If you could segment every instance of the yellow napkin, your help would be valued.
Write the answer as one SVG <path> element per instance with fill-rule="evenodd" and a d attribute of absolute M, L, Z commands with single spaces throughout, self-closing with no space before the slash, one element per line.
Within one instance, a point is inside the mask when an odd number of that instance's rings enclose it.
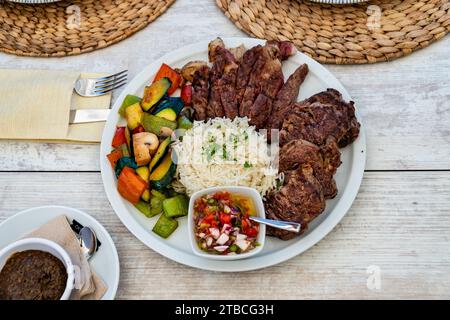
<path fill-rule="evenodd" d="M 90 98 L 78 96 L 73 89 L 75 83 L 79 76 L 86 77 L 94 77 L 101 76 L 101 74 L 91 74 L 69 71 L 33 70 L 0 69 L 0 139 L 14 139 L 74 141 L 87 142 L 100 142 L 104 126 L 104 122 L 69 125 L 69 114 L 71 109 L 95 109 L 110 108 L 111 94 Z"/>

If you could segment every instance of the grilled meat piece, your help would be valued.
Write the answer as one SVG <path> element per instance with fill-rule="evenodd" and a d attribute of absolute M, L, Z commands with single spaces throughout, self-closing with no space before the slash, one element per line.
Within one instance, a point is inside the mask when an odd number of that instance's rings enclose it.
<path fill-rule="evenodd" d="M 259 129 L 264 127 L 269 116 L 271 111 L 271 104 L 272 100 L 262 93 L 260 93 L 254 102 L 252 106 L 249 111 L 248 117 L 250 117 L 249 124 L 254 126 Z"/>
<path fill-rule="evenodd" d="M 195 120 L 202 121 L 207 120 L 207 113 L 209 93 L 209 80 L 210 68 L 207 66 L 202 66 L 194 73 L 192 87 L 193 91 L 192 98 L 192 104 L 194 111 L 194 116 Z"/>
<path fill-rule="evenodd" d="M 218 53 L 217 48 L 225 48 L 225 45 L 223 41 L 219 36 L 218 38 L 217 38 L 209 43 L 208 46 L 208 57 L 209 61 L 213 63 L 216 61 L 217 53 Z"/>
<path fill-rule="evenodd" d="M 314 175 L 314 171 L 311 165 L 301 165 L 298 169 L 292 171 L 285 179 L 285 184 L 279 191 L 268 195 L 265 204 L 267 217 L 271 219 L 296 222 L 302 224 L 302 230 L 306 229 L 309 222 L 325 210 L 325 200 L 320 183 Z M 299 234 L 269 227 L 266 234 L 279 237 L 284 240 L 288 240 L 293 238 Z"/>
<path fill-rule="evenodd" d="M 248 116 L 251 120 L 250 122 L 258 128 L 262 128 L 266 126 L 267 116 L 270 115 L 271 111 L 272 102 L 276 97 L 284 82 L 284 78 L 279 57 L 279 48 L 275 45 L 265 45 L 261 50 L 258 58 L 253 67 L 253 69 L 239 108 L 239 116 Z M 260 111 L 261 103 L 260 105 L 261 98 L 259 98 L 256 105 L 255 102 L 261 93 L 269 99 L 266 105 L 269 109 L 263 112 L 266 117 L 259 116 L 257 121 L 251 119 L 250 114 L 256 114 Z"/>
<path fill-rule="evenodd" d="M 344 147 L 355 140 L 359 134 L 359 129 L 360 125 L 357 120 L 355 114 L 355 110 L 353 101 L 348 103 L 341 99 L 337 99 L 334 95 L 334 91 L 329 90 L 312 97 L 300 103 L 295 104 L 293 110 L 283 122 L 280 134 L 280 144 L 283 145 L 292 140 L 297 139 L 303 139 L 320 146 L 324 145 L 330 136 L 334 137 L 340 147 Z"/>
<path fill-rule="evenodd" d="M 299 92 L 299 88 L 304 81 L 308 73 L 308 67 L 305 63 L 295 70 L 295 71 L 288 79 L 278 93 L 273 105 L 273 108 L 267 126 L 268 130 L 273 129 L 280 129 L 283 121 L 292 110 L 292 106 L 297 100 Z"/>
<path fill-rule="evenodd" d="M 207 113 L 207 117 L 227 117 L 233 119 L 238 115 L 238 105 L 236 93 L 236 79 L 239 66 L 234 55 L 229 50 L 225 48 L 222 40 L 219 38 L 209 43 L 209 56 L 213 64 L 211 71 L 211 90 L 209 111 Z"/>
<path fill-rule="evenodd" d="M 239 105 L 241 102 L 243 97 L 253 69 L 254 65 L 258 59 L 260 55 L 260 50 L 261 52 L 263 46 L 259 45 L 250 49 L 245 52 L 239 66 L 236 82 L 237 100 Z"/>
<path fill-rule="evenodd" d="M 334 139 L 330 137 L 325 146 L 321 148 L 305 140 L 293 140 L 283 146 L 280 150 L 279 167 L 279 171 L 284 173 L 285 175 L 289 175 L 292 170 L 296 170 L 303 165 L 310 165 L 313 169 L 313 173 L 321 185 L 325 199 L 330 199 L 335 197 L 337 193 L 337 187 L 333 176 L 341 163 L 340 158 L 340 153 L 337 145 Z"/>
<path fill-rule="evenodd" d="M 266 42 L 270 45 L 275 45 L 278 47 L 279 51 L 279 59 L 283 61 L 288 59 L 289 57 L 294 55 L 297 51 L 297 50 L 295 46 L 292 42 L 288 41 L 281 41 L 271 40 Z"/>

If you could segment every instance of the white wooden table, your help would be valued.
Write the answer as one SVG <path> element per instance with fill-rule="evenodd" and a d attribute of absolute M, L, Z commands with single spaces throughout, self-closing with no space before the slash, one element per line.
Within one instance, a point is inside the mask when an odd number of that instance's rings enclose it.
<path fill-rule="evenodd" d="M 117 299 L 190 298 L 309 298 L 450 298 L 450 35 L 443 40 L 409 56 L 389 63 L 355 66 L 328 66 L 350 92 L 357 104 L 366 126 L 368 159 L 365 176 L 357 199 L 344 219 L 327 237 L 307 252 L 277 266 L 254 272 L 235 274 L 206 272 L 186 267 L 163 257 L 144 246 L 121 223 L 114 213 L 104 192 L 99 171 L 99 146 L 5 141 L 0 141 L 0 222 L 17 212 L 30 207 L 53 204 L 66 205 L 84 210 L 99 220 L 111 234 L 117 246 L 121 263 L 121 279 Z M 63 58 L 26 58 L 0 54 L 0 67 L 19 68 L 65 69 L 108 72 L 128 68 L 132 77 L 153 60 L 174 49 L 200 40 L 243 35 L 221 12 L 212 0 L 178 0 L 168 12 L 138 34 L 114 46 L 85 55 Z M 380 268 L 381 288 L 377 290 L 367 284 L 368 268 Z M 223 291 L 217 296 L 217 286 L 224 285 L 240 289 Z"/>

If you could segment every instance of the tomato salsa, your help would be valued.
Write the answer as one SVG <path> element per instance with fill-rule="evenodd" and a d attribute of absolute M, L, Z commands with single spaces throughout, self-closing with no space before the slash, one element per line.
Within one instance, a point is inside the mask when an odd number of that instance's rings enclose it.
<path fill-rule="evenodd" d="M 195 234 L 197 243 L 200 249 L 211 254 L 229 255 L 245 253 L 258 246 L 257 239 L 259 228 L 258 223 L 251 221 L 248 217 L 256 215 L 256 210 L 252 199 L 248 197 L 227 192 L 220 191 L 215 193 L 202 196 L 195 201 L 193 214 Z"/>

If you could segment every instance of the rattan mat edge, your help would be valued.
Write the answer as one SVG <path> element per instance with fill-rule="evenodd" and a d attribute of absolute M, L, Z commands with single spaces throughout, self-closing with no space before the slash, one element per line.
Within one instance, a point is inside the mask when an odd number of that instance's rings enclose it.
<path fill-rule="evenodd" d="M 22 56 L 49 57 L 76 55 L 104 48 L 129 37 L 149 24 L 166 11 L 176 0 L 85 0 L 63 1 L 50 4 L 30 5 L 0 1 L 0 51 L 11 54 Z"/>
<path fill-rule="evenodd" d="M 305 0 L 216 0 L 217 4 L 227 17 L 234 22 L 236 26 L 251 36 L 264 39 L 289 40 L 295 43 L 302 52 L 323 63 L 338 64 L 357 64 L 372 63 L 392 60 L 409 54 L 419 49 L 427 46 L 446 35 L 450 30 L 450 0 L 392 0 L 370 1 L 366 3 L 351 5 L 331 5 L 315 3 Z"/>

